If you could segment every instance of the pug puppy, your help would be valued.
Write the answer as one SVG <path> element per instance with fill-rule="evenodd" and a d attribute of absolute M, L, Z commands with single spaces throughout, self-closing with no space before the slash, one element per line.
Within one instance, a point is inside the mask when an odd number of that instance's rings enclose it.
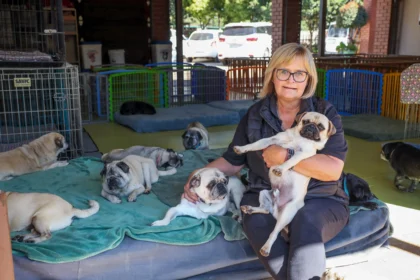
<path fill-rule="evenodd" d="M 203 168 L 194 173 L 190 181 L 190 187 L 197 195 L 200 199 L 195 203 L 190 202 L 186 199 L 181 197 L 181 202 L 176 206 L 169 209 L 163 219 L 153 222 L 151 226 L 163 226 L 167 225 L 178 216 L 185 215 L 200 219 L 205 219 L 212 215 L 217 216 L 223 216 L 228 210 L 233 214 L 233 218 L 241 222 L 240 203 L 241 200 L 245 191 L 245 187 L 237 177 L 233 176 L 229 177 L 216 168 Z"/>
<path fill-rule="evenodd" d="M 28 193 L 6 192 L 7 200 L 8 220 L 11 232 L 23 230 L 30 227 L 32 228 L 31 233 L 23 235 L 16 235 L 12 240 L 19 242 L 30 243 L 38 243 L 47 240 L 51 238 L 51 232 L 66 228 L 71 225 L 73 217 L 82 218 L 87 218 L 97 213 L 100 207 L 97 201 L 93 200 L 89 200 L 90 208 L 84 210 L 75 208 L 69 203 L 60 197 L 56 195 L 45 193 Z"/>
<path fill-rule="evenodd" d="M 152 159 L 155 163 L 158 168 L 162 168 L 169 169 L 178 167 L 183 166 L 183 155 L 177 153 L 171 149 L 166 149 L 158 147 L 134 146 L 127 149 L 117 149 L 110 151 L 112 152 L 107 153 L 102 156 L 102 161 L 108 163 L 117 160 L 121 160 L 129 155 L 135 155 Z"/>
<path fill-rule="evenodd" d="M 402 142 L 391 142 L 383 145 L 381 151 L 381 159 L 389 162 L 392 168 L 396 171 L 396 175 L 394 181 L 395 186 L 400 190 L 408 192 L 414 192 L 415 189 L 420 180 L 420 150 L 413 146 Z M 407 188 L 401 185 L 405 178 L 411 180 L 411 185 Z"/>
<path fill-rule="evenodd" d="M 315 155 L 318 150 L 322 150 L 331 135 L 335 134 L 336 130 L 333 124 L 325 115 L 315 112 L 306 112 L 297 116 L 296 120 L 298 124 L 294 127 L 281 132 L 270 138 L 265 138 L 248 145 L 242 146 L 235 146 L 234 151 L 239 154 L 263 149 L 271 145 L 276 145 L 295 150 L 295 154 L 281 165 L 270 167 L 269 174 L 272 190 L 264 190 L 260 192 L 259 197 L 260 207 L 254 207 L 247 205 L 242 206 L 241 209 L 244 213 L 249 214 L 260 213 L 267 214 L 271 213 L 277 221 L 274 229 L 260 251 L 261 255 L 268 256 L 273 244 L 281 230 L 284 230 L 283 235 L 287 240 L 288 232 L 286 227 L 292 220 L 298 210 L 304 206 L 304 198 L 307 192 L 307 186 L 311 178 L 290 169 L 300 162 L 300 161 Z"/>
<path fill-rule="evenodd" d="M 54 132 L 43 135 L 29 143 L 10 151 L 0 153 L 0 181 L 9 180 L 14 177 L 29 173 L 68 165 L 68 161 L 56 161 L 59 154 L 68 148 L 68 145 L 63 135 Z"/>
<path fill-rule="evenodd" d="M 183 134 L 182 137 L 183 141 L 183 145 L 186 150 L 205 150 L 209 149 L 209 139 L 208 132 L 204 126 L 199 122 L 196 121 L 189 124 L 186 130 Z"/>
<path fill-rule="evenodd" d="M 113 161 L 108 164 L 105 164 L 101 174 L 103 178 L 101 195 L 112 203 L 121 203 L 120 197 L 128 195 L 128 202 L 136 202 L 137 196 L 143 193 L 150 193 L 152 186 L 151 184 L 157 182 L 160 176 L 172 175 L 176 173 L 176 169 L 172 169 L 165 171 L 161 171 L 157 169 L 155 162 L 151 159 L 134 155 L 130 155 L 119 161 Z"/>

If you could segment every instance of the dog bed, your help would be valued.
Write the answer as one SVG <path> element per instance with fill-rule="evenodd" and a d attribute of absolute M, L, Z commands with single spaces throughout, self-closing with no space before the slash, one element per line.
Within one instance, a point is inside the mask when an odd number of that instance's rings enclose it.
<path fill-rule="evenodd" d="M 347 135 L 363 139 L 370 141 L 384 141 L 404 139 L 404 135 L 405 121 L 397 120 L 377 115 L 361 114 L 360 115 L 342 116 L 342 120 L 344 132 Z"/>
<path fill-rule="evenodd" d="M 184 164 L 175 175 L 160 178 L 158 182 L 152 186 L 152 194 L 139 196 L 137 202 L 129 203 L 123 200 L 122 204 L 112 204 L 100 196 L 101 185 L 99 173 L 103 166 L 100 161 L 92 158 L 81 158 L 72 160 L 68 166 L 22 176 L 6 182 L 0 182 L 0 189 L 9 190 L 57 193 L 78 208 L 87 208 L 87 199 L 96 199 L 101 207 L 97 214 L 85 219 L 75 219 L 72 225 L 62 230 L 54 232 L 51 239 L 39 244 L 23 244 L 12 242 L 16 279 L 39 279 L 48 274 L 50 278 L 69 279 L 89 279 L 93 277 L 104 279 L 114 279 L 118 277 L 126 279 L 176 279 L 207 275 L 249 275 L 243 279 L 259 279 L 268 277 L 242 232 L 240 225 L 227 215 L 219 218 L 212 217 L 206 220 L 198 220 L 188 217 L 178 217 L 170 225 L 163 227 L 149 227 L 152 221 L 162 218 L 169 206 L 178 203 L 187 177 L 191 171 L 206 164 L 208 159 L 220 156 L 224 149 L 203 151 L 184 151 Z M 326 244 L 328 263 L 350 264 L 356 257 L 359 262 L 367 259 L 372 251 L 387 244 L 389 227 L 388 208 L 382 202 L 379 209 L 372 211 L 357 207 L 352 208 L 350 222 L 337 237 Z M 174 245 L 198 245 L 196 246 L 172 246 Z M 33 262 L 28 259 L 41 261 Z"/>
<path fill-rule="evenodd" d="M 166 108 L 156 108 L 156 114 L 152 115 L 121 115 L 115 112 L 114 119 L 119 124 L 129 127 L 135 131 L 141 133 L 175 130 L 185 130 L 189 123 L 195 121 L 199 121 L 206 127 L 222 125 L 230 125 L 239 123 L 240 118 L 238 113 L 234 111 L 221 109 L 212 107 L 205 104 L 195 104 L 178 107 Z"/>
<path fill-rule="evenodd" d="M 239 113 L 240 118 L 241 118 L 246 114 L 248 110 L 256 101 L 250 100 L 224 100 L 222 101 L 213 101 L 206 104 L 210 106 L 221 109 L 234 111 Z"/>

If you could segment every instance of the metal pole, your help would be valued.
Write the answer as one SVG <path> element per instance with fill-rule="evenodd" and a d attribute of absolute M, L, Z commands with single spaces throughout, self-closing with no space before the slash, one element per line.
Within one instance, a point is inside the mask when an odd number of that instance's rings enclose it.
<path fill-rule="evenodd" d="M 176 9 L 176 27 L 177 45 L 176 50 L 177 56 L 177 60 L 176 58 L 177 63 L 182 63 L 183 61 L 183 15 L 182 0 L 172 0 L 177 2 L 175 3 Z M 184 72 L 182 68 L 174 68 L 177 73 L 177 93 L 179 99 L 180 97 L 183 102 L 184 98 L 184 78 Z"/>
<path fill-rule="evenodd" d="M 326 23 L 327 3 L 328 0 L 320 0 L 320 8 L 319 23 L 319 27 L 318 46 L 318 56 L 321 57 L 325 55 L 325 35 Z"/>

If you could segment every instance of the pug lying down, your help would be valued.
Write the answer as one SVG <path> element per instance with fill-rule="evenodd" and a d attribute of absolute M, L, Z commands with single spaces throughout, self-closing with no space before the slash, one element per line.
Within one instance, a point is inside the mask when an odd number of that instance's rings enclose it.
<path fill-rule="evenodd" d="M 107 164 L 105 163 L 103 170 L 101 171 L 101 175 L 103 178 L 101 195 L 112 203 L 121 203 L 120 197 L 128 195 L 128 202 L 136 202 L 137 196 L 143 193 L 150 193 L 153 183 L 157 182 L 160 176 L 174 175 L 178 170 L 174 168 L 164 171 L 158 170 L 154 160 L 136 155 L 129 155 L 121 160 L 113 161 Z"/>
<path fill-rule="evenodd" d="M 180 204 L 169 209 L 163 219 L 153 222 L 151 226 L 164 226 L 169 224 L 175 217 L 185 215 L 200 219 L 205 219 L 212 215 L 217 216 L 222 216 L 228 211 L 232 212 L 234 218 L 241 222 L 240 203 L 241 200 L 245 191 L 245 187 L 237 177 L 233 176 L 229 177 L 216 168 L 202 168 L 194 174 L 190 181 L 190 186 L 200 199 L 195 203 L 190 202 L 186 199 L 182 197 Z"/>
<path fill-rule="evenodd" d="M 271 145 L 277 145 L 286 148 L 292 149 L 296 152 L 292 157 L 279 166 L 272 166 L 269 171 L 269 176 L 272 190 L 262 190 L 259 195 L 260 207 L 253 207 L 248 205 L 244 205 L 240 208 L 244 213 L 249 214 L 259 213 L 266 214 L 271 213 L 277 221 L 274 229 L 266 242 L 260 250 L 261 256 L 268 256 L 272 246 L 281 230 L 285 230 L 284 236 L 286 240 L 288 235 L 286 226 L 290 223 L 300 208 L 304 207 L 304 198 L 307 192 L 307 187 L 311 178 L 290 169 L 301 161 L 316 154 L 318 150 L 322 150 L 331 135 L 335 134 L 336 130 L 333 124 L 325 115 L 315 112 L 307 112 L 297 116 L 296 120 L 298 124 L 294 127 L 281 132 L 270 138 L 265 138 L 248 145 L 233 147 L 236 153 L 241 154 L 251 151 L 261 150 Z"/>
<path fill-rule="evenodd" d="M 86 218 L 97 213 L 100 207 L 97 201 L 89 200 L 90 208 L 84 210 L 75 208 L 69 203 L 57 195 L 46 193 L 28 193 L 6 192 L 7 200 L 8 220 L 11 232 L 23 230 L 27 228 L 32 228 L 31 233 L 23 235 L 17 235 L 12 239 L 15 241 L 29 243 L 38 243 L 47 240 L 51 238 L 51 232 L 66 228 L 71 225 L 73 217 L 82 218 Z"/>

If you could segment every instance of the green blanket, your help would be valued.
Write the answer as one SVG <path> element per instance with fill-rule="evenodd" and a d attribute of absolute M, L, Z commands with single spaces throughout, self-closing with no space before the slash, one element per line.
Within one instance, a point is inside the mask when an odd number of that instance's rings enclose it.
<path fill-rule="evenodd" d="M 126 234 L 134 239 L 180 245 L 194 245 L 204 243 L 214 239 L 222 230 L 226 240 L 238 240 L 246 238 L 240 224 L 230 217 L 229 213 L 223 217 L 210 217 L 209 219 L 201 220 L 189 217 L 177 217 L 170 225 L 162 227 L 151 227 L 150 224 L 154 221 L 162 218 L 168 209 L 168 205 L 162 203 L 154 193 L 139 196 L 136 202 L 128 203 L 125 198 L 121 204 L 113 204 L 100 196 L 101 188 L 101 180 L 99 174 L 103 165 L 98 159 L 84 157 L 72 160 L 68 166 L 21 176 L 10 181 L 0 182 L 0 189 L 24 192 L 47 192 L 57 194 L 72 204 L 74 207 L 84 209 L 89 207 L 87 201 L 91 199 L 97 200 L 101 206 L 98 213 L 86 219 L 75 219 L 70 227 L 52 233 L 52 238 L 44 242 L 37 244 L 12 243 L 13 253 L 26 256 L 30 259 L 50 263 L 61 263 L 81 260 L 116 247 L 121 243 Z M 167 191 L 171 194 L 166 196 L 175 203 L 180 200 L 180 194 L 184 184 L 186 176 L 194 169 L 199 167 L 207 162 L 199 152 L 188 151 L 184 153 L 187 160 L 184 166 L 179 169 L 177 174 L 161 178 L 152 188 L 161 193 Z"/>
<path fill-rule="evenodd" d="M 152 193 L 147 195 L 140 195 L 135 203 L 128 203 L 125 198 L 121 204 L 113 204 L 100 196 L 101 188 L 101 179 L 99 175 L 103 165 L 98 159 L 85 157 L 72 160 L 68 166 L 21 176 L 10 181 L 0 182 L 0 189 L 24 192 L 45 192 L 57 194 L 71 203 L 74 207 L 84 209 L 89 207 L 87 202 L 91 199 L 97 200 L 101 206 L 98 213 L 88 218 L 74 220 L 71 226 L 52 234 L 52 238 L 44 242 L 37 244 L 12 243 L 13 253 L 19 255 L 23 255 L 33 260 L 51 263 L 61 263 L 81 260 L 116 247 L 121 243 L 125 235 L 132 237 L 133 239 L 179 245 L 195 245 L 210 241 L 223 231 L 225 239 L 229 241 L 245 239 L 245 236 L 239 223 L 230 217 L 230 212 L 222 217 L 213 217 L 203 220 L 187 217 L 178 217 L 167 226 L 161 227 L 150 227 L 151 222 L 162 218 L 170 206 L 178 204 L 180 199 L 187 176 L 194 170 L 202 167 L 208 163 L 208 159 L 215 159 L 223 153 L 224 149 L 202 151 L 184 151 L 184 164 L 175 175 L 162 177 L 152 187 Z M 368 209 L 350 207 L 351 214 Z M 380 207 L 387 207 L 382 203 Z"/>

